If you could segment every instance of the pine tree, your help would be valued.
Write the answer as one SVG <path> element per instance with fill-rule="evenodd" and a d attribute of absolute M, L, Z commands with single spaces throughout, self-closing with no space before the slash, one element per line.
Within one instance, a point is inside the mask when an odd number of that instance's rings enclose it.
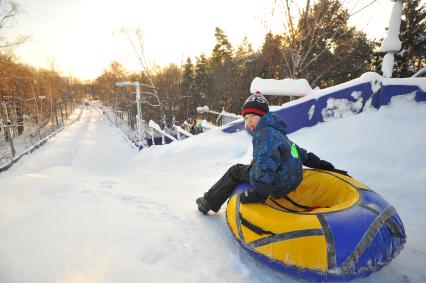
<path fill-rule="evenodd" d="M 236 113 L 240 112 L 241 107 L 247 96 L 248 96 L 251 83 L 255 76 L 256 68 L 257 57 L 253 49 L 252 44 L 248 41 L 247 37 L 244 37 L 243 41 L 238 47 L 234 57 L 234 76 L 233 74 L 234 82 L 232 85 L 232 96 L 233 96 L 230 107 L 227 110 L 230 112 Z"/>
<path fill-rule="evenodd" d="M 192 108 L 195 109 L 199 106 L 204 106 L 207 102 L 207 95 L 209 94 L 210 90 L 209 90 L 211 82 L 211 76 L 210 71 L 208 65 L 208 58 L 203 54 L 196 58 L 194 74 L 194 82 L 193 86 L 194 96 Z"/>
<path fill-rule="evenodd" d="M 210 88 L 209 99 L 210 97 L 209 106 L 213 109 L 222 110 L 223 107 L 228 110 L 232 103 L 232 87 L 234 78 L 233 61 L 232 62 L 233 54 L 233 48 L 227 36 L 223 30 L 217 27 L 215 28 L 216 45 L 213 50 L 210 62 L 211 72 L 211 79 L 217 83 L 212 84 Z"/>
<path fill-rule="evenodd" d="M 402 50 L 395 57 L 395 67 L 393 76 L 398 77 L 410 77 L 417 71 L 426 66 L 426 9 L 421 0 L 412 0 L 404 2 L 403 13 L 403 18 L 401 24 L 400 38 L 402 43 Z"/>
<path fill-rule="evenodd" d="M 188 57 L 186 62 L 183 67 L 182 80 L 182 90 L 183 94 L 185 97 L 184 101 L 185 119 L 195 116 L 195 108 L 189 106 L 193 101 L 195 97 L 194 86 L 194 66 L 192 62 L 191 58 Z"/>
<path fill-rule="evenodd" d="M 233 53 L 233 49 L 231 43 L 230 43 L 228 38 L 224 31 L 218 27 L 215 27 L 215 32 L 216 44 L 213 50 L 211 59 L 214 65 L 217 66 L 225 64 L 227 61 L 231 60 Z"/>
<path fill-rule="evenodd" d="M 259 76 L 266 79 L 274 78 L 275 79 L 281 79 L 287 77 L 292 77 L 287 73 L 283 72 L 283 49 L 282 44 L 283 40 L 282 36 L 278 35 L 274 35 L 270 32 L 265 35 L 265 40 L 262 47 L 259 58 L 259 62 L 258 62 L 260 70 Z"/>
<path fill-rule="evenodd" d="M 193 66 L 191 58 L 188 57 L 186 62 L 183 67 L 182 81 L 182 85 L 184 93 L 191 94 L 191 90 L 193 85 L 194 77 L 194 66 Z"/>

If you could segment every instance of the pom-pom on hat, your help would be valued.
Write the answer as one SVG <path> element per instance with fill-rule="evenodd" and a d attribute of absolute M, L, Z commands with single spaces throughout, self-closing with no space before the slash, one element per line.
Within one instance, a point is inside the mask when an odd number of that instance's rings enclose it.
<path fill-rule="evenodd" d="M 255 114 L 261 116 L 262 116 L 268 112 L 269 112 L 269 106 L 268 102 L 264 96 L 260 94 L 253 94 L 246 100 L 243 106 L 242 112 L 242 116 L 246 115 L 247 114 Z"/>

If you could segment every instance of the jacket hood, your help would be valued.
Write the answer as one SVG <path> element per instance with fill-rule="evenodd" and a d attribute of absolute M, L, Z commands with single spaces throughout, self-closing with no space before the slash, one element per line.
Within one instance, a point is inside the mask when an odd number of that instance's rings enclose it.
<path fill-rule="evenodd" d="M 262 116 L 262 117 L 258 123 L 256 128 L 269 127 L 271 127 L 281 132 L 286 135 L 287 133 L 287 127 L 286 123 L 275 114 L 271 112 L 269 112 Z"/>

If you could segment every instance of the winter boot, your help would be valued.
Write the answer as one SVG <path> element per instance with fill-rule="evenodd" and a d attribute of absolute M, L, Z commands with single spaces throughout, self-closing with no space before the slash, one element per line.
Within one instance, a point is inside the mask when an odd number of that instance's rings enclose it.
<path fill-rule="evenodd" d="M 198 210 L 205 215 L 207 214 L 210 209 L 210 205 L 208 203 L 204 198 L 205 197 L 200 197 L 196 199 L 196 202 L 198 206 Z"/>

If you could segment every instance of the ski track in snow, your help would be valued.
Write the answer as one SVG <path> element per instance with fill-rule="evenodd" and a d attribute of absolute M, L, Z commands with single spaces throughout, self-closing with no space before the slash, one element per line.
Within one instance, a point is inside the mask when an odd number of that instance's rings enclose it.
<path fill-rule="evenodd" d="M 275 271 L 255 260 L 244 252 L 228 230 L 223 209 L 217 214 L 204 217 L 196 209 L 194 200 L 213 184 L 231 164 L 249 162 L 251 154 L 251 140 L 245 132 L 231 135 L 213 131 L 165 146 L 156 146 L 138 152 L 96 108 L 85 109 L 80 119 L 50 140 L 45 146 L 20 161 L 0 177 L 0 282 L 306 282 Z M 424 241 L 424 228 L 416 222 L 410 204 L 403 202 L 397 206 L 406 225 L 409 242 L 400 256 L 382 270 L 369 277 L 353 282 L 426 282 L 426 272 L 421 267 L 426 259 Z M 296 141 L 302 141 L 304 146 L 325 154 L 356 176 L 366 176 L 367 184 L 381 184 L 376 174 L 370 174 L 363 168 L 364 155 L 350 158 L 352 152 L 360 152 L 368 140 L 364 137 L 337 153 L 334 146 L 320 145 L 328 139 L 315 139 L 316 129 L 305 129 L 293 135 Z M 323 127 L 322 132 L 344 130 L 347 124 L 331 121 L 337 125 L 333 128 Z M 424 178 L 424 162 L 416 164 L 418 178 Z M 391 203 L 398 201 L 398 192 L 395 188 L 389 196 Z M 411 116 L 399 117 L 395 123 L 411 123 Z M 385 112 L 380 119 L 393 119 L 392 112 Z M 345 164 L 343 157 L 356 164 Z M 392 166 L 385 165 L 385 170 L 392 170 Z M 421 207 L 418 201 L 413 207 Z"/>

